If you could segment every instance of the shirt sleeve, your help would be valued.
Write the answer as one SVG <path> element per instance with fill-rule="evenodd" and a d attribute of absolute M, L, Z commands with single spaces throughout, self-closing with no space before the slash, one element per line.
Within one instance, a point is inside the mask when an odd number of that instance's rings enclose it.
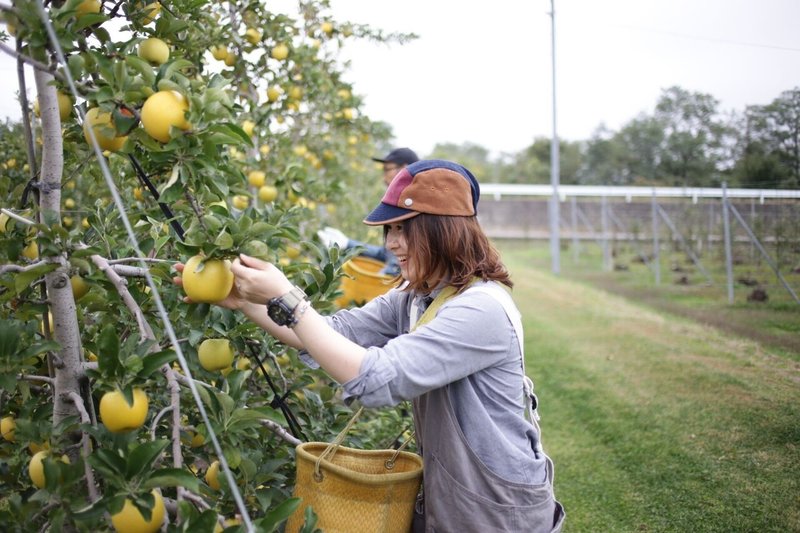
<path fill-rule="evenodd" d="M 400 335 L 381 346 L 374 345 L 368 349 L 358 376 L 343 384 L 345 400 L 357 398 L 365 405 L 371 407 L 394 405 L 468 376 L 483 369 L 505 362 L 512 353 L 518 355 L 518 348 L 511 350 L 516 343 L 516 335 L 501 304 L 485 293 L 475 292 L 456 296 L 442 306 L 433 320 L 411 333 Z"/>

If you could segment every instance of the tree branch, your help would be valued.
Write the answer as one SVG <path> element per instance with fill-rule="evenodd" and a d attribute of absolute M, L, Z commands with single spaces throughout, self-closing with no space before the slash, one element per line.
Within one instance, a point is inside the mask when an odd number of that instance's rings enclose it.
<path fill-rule="evenodd" d="M 39 267 L 50 262 L 50 261 L 46 260 L 40 260 L 34 263 L 24 266 L 13 264 L 0 265 L 0 275 L 10 272 L 20 273 L 29 271 Z"/>
<path fill-rule="evenodd" d="M 4 43 L 0 42 L 0 51 L 4 52 L 9 55 L 30 65 L 35 69 L 48 73 L 59 79 L 59 81 L 65 82 L 64 77 L 56 69 L 18 52 Z"/>
<path fill-rule="evenodd" d="M 273 421 L 267 419 L 263 419 L 259 422 L 265 427 L 270 430 L 285 441 L 291 445 L 296 446 L 303 442 L 292 435 L 284 428 L 279 424 Z"/>
<path fill-rule="evenodd" d="M 96 502 L 99 498 L 99 494 L 91 467 L 86 459 L 91 455 L 91 445 L 88 433 L 82 429 L 82 442 L 84 463 L 86 480 L 89 493 L 89 497 L 92 502 Z M 91 419 L 85 408 L 82 397 L 77 393 L 73 391 L 69 391 L 67 395 L 78 411 L 80 415 L 82 423 L 91 425 Z"/>
<path fill-rule="evenodd" d="M 134 316 L 140 331 L 141 338 L 144 340 L 156 340 L 154 332 L 146 320 L 140 307 L 128 290 L 126 286 L 126 282 L 115 270 L 108 262 L 108 260 L 94 253 L 91 257 L 93 262 L 106 276 L 112 283 L 128 309 Z"/>
<path fill-rule="evenodd" d="M 188 378 L 182 374 L 178 372 L 173 371 L 175 375 L 176 379 L 180 384 L 185 386 L 190 387 L 190 383 Z M 209 389 L 213 389 L 214 387 L 202 381 L 198 380 L 192 380 L 197 384 L 205 387 Z"/>
<path fill-rule="evenodd" d="M 177 377 L 177 373 L 170 366 L 166 364 L 162 366 L 162 370 L 167 380 L 170 393 L 170 407 L 172 411 L 172 435 L 173 467 L 177 468 L 181 468 L 183 464 L 182 455 L 182 450 L 180 440 L 181 419 L 180 404 L 180 387 Z M 181 498 L 180 491 L 177 497 Z"/>
<path fill-rule="evenodd" d="M 173 408 L 170 404 L 159 411 L 152 421 L 150 431 L 151 440 L 155 440 L 155 436 L 156 428 L 161 418 L 173 409 Z"/>
<path fill-rule="evenodd" d="M 36 375 L 26 374 L 21 374 L 16 376 L 18 380 L 34 381 L 39 381 L 47 383 L 52 386 L 53 383 L 53 379 L 47 376 Z"/>
<path fill-rule="evenodd" d="M 121 276 L 126 277 L 145 277 L 147 270 L 141 267 L 135 267 L 124 265 L 110 265 L 114 272 Z"/>
<path fill-rule="evenodd" d="M 27 225 L 34 225 L 35 222 L 19 215 L 10 210 L 4 208 L 0 208 L 0 212 L 17 221 Z"/>
<path fill-rule="evenodd" d="M 109 265 L 116 265 L 122 263 L 135 262 L 158 263 L 168 263 L 173 264 L 177 261 L 171 260 L 162 259 L 154 258 L 146 258 L 130 257 L 125 258 L 120 258 L 112 260 L 108 260 Z"/>

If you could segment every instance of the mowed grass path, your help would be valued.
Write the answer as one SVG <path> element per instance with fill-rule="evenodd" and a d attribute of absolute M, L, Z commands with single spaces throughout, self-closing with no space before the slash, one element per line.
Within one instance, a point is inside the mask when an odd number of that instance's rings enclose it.
<path fill-rule="evenodd" d="M 638 305 L 617 296 L 534 269 L 525 249 L 500 247 L 515 280 L 515 299 L 523 315 L 528 373 L 533 377 L 539 395 L 544 447 L 556 463 L 556 496 L 567 508 L 566 532 L 703 532 L 777 532 L 800 531 L 800 364 L 772 352 L 757 343 Z"/>

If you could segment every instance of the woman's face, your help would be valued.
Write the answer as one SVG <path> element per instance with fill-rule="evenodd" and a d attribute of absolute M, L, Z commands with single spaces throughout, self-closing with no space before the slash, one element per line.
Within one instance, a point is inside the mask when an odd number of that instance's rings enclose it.
<path fill-rule="evenodd" d="M 397 257 L 403 279 L 414 281 L 415 271 L 414 267 L 409 261 L 407 241 L 403 223 L 387 225 L 385 244 L 386 248 Z"/>

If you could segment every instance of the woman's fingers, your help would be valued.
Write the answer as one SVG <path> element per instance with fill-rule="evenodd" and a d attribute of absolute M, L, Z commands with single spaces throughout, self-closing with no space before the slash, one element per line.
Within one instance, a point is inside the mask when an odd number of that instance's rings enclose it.
<path fill-rule="evenodd" d="M 260 270 L 265 270 L 269 267 L 270 263 L 267 262 L 254 257 L 248 256 L 244 254 L 240 254 L 241 263 L 251 268 L 254 268 Z"/>

